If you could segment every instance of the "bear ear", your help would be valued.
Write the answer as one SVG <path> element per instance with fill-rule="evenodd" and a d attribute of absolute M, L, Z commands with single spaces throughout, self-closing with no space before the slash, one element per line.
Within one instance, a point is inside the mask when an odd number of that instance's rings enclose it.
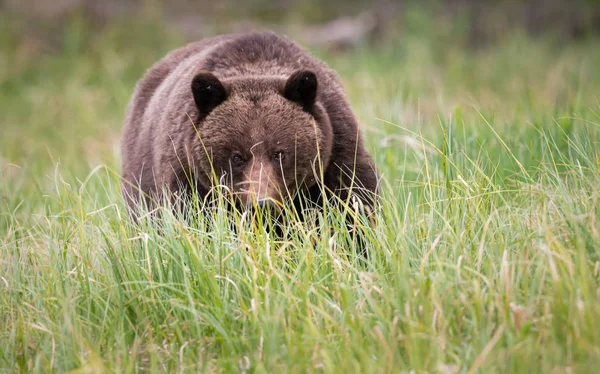
<path fill-rule="evenodd" d="M 201 115 L 205 116 L 211 112 L 216 107 L 226 100 L 227 96 L 227 92 L 221 81 L 216 76 L 209 72 L 201 72 L 194 77 L 191 84 L 191 88 L 196 105 Z"/>
<path fill-rule="evenodd" d="M 309 70 L 300 70 L 293 73 L 286 82 L 283 95 L 286 99 L 302 104 L 305 110 L 311 107 L 314 103 L 316 98 L 318 85 L 316 74 Z"/>

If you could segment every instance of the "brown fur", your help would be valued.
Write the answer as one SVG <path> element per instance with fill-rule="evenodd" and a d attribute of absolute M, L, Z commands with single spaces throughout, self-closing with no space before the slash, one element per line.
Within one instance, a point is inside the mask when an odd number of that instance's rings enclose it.
<path fill-rule="evenodd" d="M 312 201 L 321 200 L 322 186 L 343 199 L 348 198 L 349 186 L 368 205 L 372 205 L 377 186 L 377 176 L 372 159 L 364 147 L 357 122 L 334 72 L 291 41 L 269 32 L 257 32 L 219 36 L 190 44 L 167 55 L 150 69 L 138 84 L 127 111 L 122 141 L 122 164 L 124 193 L 131 208 L 142 190 L 149 203 L 165 189 L 173 192 L 180 191 L 180 185 L 191 186 L 201 198 L 214 186 L 213 169 L 222 184 L 227 185 L 242 202 L 247 203 L 263 198 L 282 201 L 299 190 L 307 191 Z"/>

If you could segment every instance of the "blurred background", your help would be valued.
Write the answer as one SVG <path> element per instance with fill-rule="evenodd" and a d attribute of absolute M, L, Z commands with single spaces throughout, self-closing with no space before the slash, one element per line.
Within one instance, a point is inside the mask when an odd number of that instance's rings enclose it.
<path fill-rule="evenodd" d="M 171 1 L 157 0 L 5 0 L 0 3 L 0 8 L 9 18 L 18 21 L 12 24 L 13 30 L 30 38 L 40 38 L 46 42 L 60 42 L 51 35 L 60 29 L 62 25 L 75 15 L 83 18 L 89 25 L 100 28 L 118 20 L 130 22 L 133 28 L 140 21 L 150 18 L 161 21 L 175 32 L 180 32 L 191 40 L 223 32 L 240 31 L 257 27 L 268 27 L 289 33 L 296 33 L 307 43 L 335 48 L 346 47 L 364 41 L 382 41 L 410 28 L 414 22 L 413 12 L 420 11 L 444 24 L 457 22 L 465 33 L 466 42 L 471 46 L 480 46 L 497 40 L 509 29 L 520 28 L 535 36 L 548 32 L 564 39 L 578 39 L 600 32 L 600 2 L 593 0 L 442 0 L 435 1 L 387 0 L 340 0 L 326 1 L 304 0 L 251 0 L 247 1 L 221 0 L 175 0 Z"/>
<path fill-rule="evenodd" d="M 267 27 L 295 39 L 338 71 L 365 132 L 368 146 L 383 169 L 402 163 L 402 155 L 391 151 L 398 143 L 411 149 L 411 139 L 399 134 L 398 126 L 421 130 L 434 143 L 439 136 L 439 123 L 459 118 L 473 137 L 483 137 L 480 114 L 490 115 L 498 132 L 505 128 L 511 137 L 526 129 L 522 124 L 552 124 L 555 117 L 598 107 L 600 2 L 589 0 L 529 0 L 363 1 L 263 0 L 243 1 L 223 0 L 0 0 L 0 179 L 10 181 L 3 186 L 5 196 L 27 186 L 33 195 L 53 184 L 55 169 L 64 167 L 66 178 L 80 178 L 96 165 L 107 164 L 118 174 L 119 139 L 125 108 L 136 83 L 146 69 L 172 49 L 207 36 Z M 527 159 L 527 149 L 515 149 Z M 390 176 L 399 173 L 390 168 Z"/>

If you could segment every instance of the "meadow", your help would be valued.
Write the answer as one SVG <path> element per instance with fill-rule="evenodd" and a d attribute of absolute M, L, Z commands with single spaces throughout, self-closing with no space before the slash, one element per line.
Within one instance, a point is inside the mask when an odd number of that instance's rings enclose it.
<path fill-rule="evenodd" d="M 307 224 L 293 223 L 291 237 L 280 241 L 257 229 L 232 230 L 223 211 L 193 223 L 171 217 L 160 231 L 150 223 L 137 228 L 128 221 L 119 188 L 119 137 L 126 106 L 136 82 L 148 67 L 170 50 L 186 43 L 181 36 L 152 23 L 136 29 L 117 22 L 96 33 L 75 18 L 49 44 L 21 37 L 3 17 L 0 28 L 0 372 L 277 372 L 594 373 L 600 366 L 600 48 L 598 39 L 564 43 L 547 36 L 534 39 L 516 30 L 486 48 L 470 49 L 452 32 L 432 33 L 428 26 L 414 27 L 394 40 L 345 52 L 312 51 L 338 71 L 363 130 L 367 145 L 382 176 L 380 208 L 376 213 L 378 225 L 368 228 L 368 260 L 353 251 L 347 230 L 338 225 L 342 213 L 330 211 L 318 217 L 318 225 L 334 229 L 329 236 Z"/>

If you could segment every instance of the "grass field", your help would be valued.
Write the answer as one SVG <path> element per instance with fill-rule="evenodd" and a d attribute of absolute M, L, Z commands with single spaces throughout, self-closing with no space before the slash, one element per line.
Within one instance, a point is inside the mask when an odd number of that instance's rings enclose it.
<path fill-rule="evenodd" d="M 257 230 L 232 233 L 223 214 L 214 214 L 214 231 L 203 221 L 190 224 L 171 219 L 161 234 L 149 224 L 136 231 L 127 221 L 119 188 L 119 136 L 125 108 L 137 80 L 152 63 L 184 40 L 150 25 L 140 30 L 116 24 L 97 34 L 75 20 L 66 27 L 55 49 L 15 34 L 2 19 L 0 40 L 0 372 L 206 371 L 211 372 L 357 372 L 502 373 L 509 372 L 596 373 L 600 364 L 600 44 L 596 39 L 563 45 L 546 38 L 532 40 L 516 32 L 488 48 L 468 50 L 448 32 L 434 35 L 417 27 L 394 43 L 338 54 L 314 51 L 339 72 L 383 179 L 378 225 L 370 230 L 367 262 L 348 250 L 347 232 L 339 228 L 333 236 L 320 236 L 309 225 L 295 225 L 293 238 L 280 243 Z M 330 212 L 321 223 L 335 226 L 336 212 Z"/>

